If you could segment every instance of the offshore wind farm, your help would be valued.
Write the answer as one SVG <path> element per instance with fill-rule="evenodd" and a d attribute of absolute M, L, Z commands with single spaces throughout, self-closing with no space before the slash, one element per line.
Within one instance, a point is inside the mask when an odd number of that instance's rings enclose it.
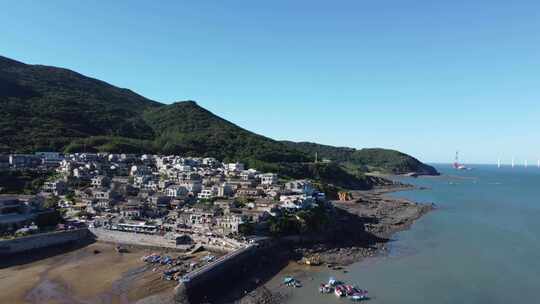
<path fill-rule="evenodd" d="M 532 168 L 539 168 L 540 170 L 540 159 L 535 160 L 535 165 L 529 165 L 529 159 L 523 159 L 522 162 L 521 162 L 514 157 L 512 157 L 510 161 L 506 163 L 500 158 L 497 159 L 497 167 L 500 168 L 506 166 L 508 166 L 512 168 L 518 167 L 527 168 L 531 167 Z"/>

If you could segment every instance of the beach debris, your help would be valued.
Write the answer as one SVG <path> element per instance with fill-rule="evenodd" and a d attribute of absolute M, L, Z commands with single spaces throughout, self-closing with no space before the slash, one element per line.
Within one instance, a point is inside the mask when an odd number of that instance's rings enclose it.
<path fill-rule="evenodd" d="M 322 264 L 321 259 L 319 255 L 314 255 L 310 257 L 304 257 L 302 260 L 303 264 L 313 266 L 318 266 Z"/>
<path fill-rule="evenodd" d="M 118 245 L 118 246 L 115 247 L 115 250 L 119 253 L 128 253 L 128 249 L 126 247 Z"/>

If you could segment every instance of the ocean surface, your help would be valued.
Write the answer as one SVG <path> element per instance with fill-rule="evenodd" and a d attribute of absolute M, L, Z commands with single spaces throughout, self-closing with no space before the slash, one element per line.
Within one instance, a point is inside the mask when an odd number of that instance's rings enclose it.
<path fill-rule="evenodd" d="M 411 229 L 395 235 L 391 243 L 389 256 L 369 259 L 348 267 L 348 273 L 337 272 L 324 268 L 310 273 L 302 282 L 304 286 L 290 292 L 289 303 L 349 303 L 349 299 L 339 299 L 332 294 L 322 295 L 317 292 L 318 285 L 332 276 L 349 283 L 354 283 L 369 290 L 372 299 L 366 303 L 399 303 L 403 304 L 438 303 L 540 303 L 540 169 L 534 166 L 513 168 L 484 165 L 473 166 L 473 171 L 455 171 L 448 165 L 435 165 L 443 176 L 435 177 L 408 178 L 403 181 L 430 188 L 426 190 L 397 192 L 392 195 L 411 199 L 415 201 L 436 204 L 438 209 L 428 214 L 416 222 Z"/>

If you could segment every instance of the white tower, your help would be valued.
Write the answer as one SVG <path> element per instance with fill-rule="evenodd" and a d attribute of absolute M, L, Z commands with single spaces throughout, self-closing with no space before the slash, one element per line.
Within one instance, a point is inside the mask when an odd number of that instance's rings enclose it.
<path fill-rule="evenodd" d="M 512 156 L 511 167 L 514 168 L 515 164 L 515 158 L 513 157 Z"/>

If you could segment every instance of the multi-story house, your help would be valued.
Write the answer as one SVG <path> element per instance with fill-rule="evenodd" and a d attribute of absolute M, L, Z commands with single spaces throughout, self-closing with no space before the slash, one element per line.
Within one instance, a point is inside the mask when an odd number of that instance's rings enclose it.
<path fill-rule="evenodd" d="M 45 182 L 43 186 L 43 190 L 46 192 L 52 193 L 55 195 L 62 195 L 66 192 L 67 188 L 67 187 L 66 183 L 62 180 L 57 180 L 53 181 Z"/>
<path fill-rule="evenodd" d="M 294 180 L 296 181 L 291 181 L 286 183 L 285 185 L 285 189 L 294 193 L 305 194 L 309 196 L 313 195 L 316 191 L 315 187 L 314 187 L 310 181 L 306 180 Z"/>
<path fill-rule="evenodd" d="M 236 214 L 227 214 L 222 216 L 216 217 L 215 224 L 216 227 L 219 233 L 223 235 L 227 235 L 233 233 L 238 233 L 239 229 L 239 226 L 244 223 L 244 218 L 246 218 L 242 215 Z"/>
<path fill-rule="evenodd" d="M 261 183 L 263 185 L 267 185 L 269 186 L 277 184 L 278 180 L 278 175 L 274 173 L 266 173 L 260 175 Z"/>
<path fill-rule="evenodd" d="M 198 198 L 201 199 L 210 199 L 214 197 L 217 197 L 219 192 L 219 187 L 215 186 L 214 186 L 203 189 L 198 195 Z"/>
<path fill-rule="evenodd" d="M 91 183 L 93 187 L 100 188 L 105 188 L 110 186 L 111 181 L 109 177 L 102 175 L 98 175 L 96 176 L 91 178 Z"/>
<path fill-rule="evenodd" d="M 178 185 L 173 185 L 166 188 L 165 191 L 166 196 L 176 198 L 185 196 L 189 193 L 188 189 L 184 186 Z"/>
<path fill-rule="evenodd" d="M 29 154 L 13 154 L 9 156 L 9 163 L 11 167 L 16 169 L 21 168 L 31 168 L 39 166 L 42 162 L 41 158 L 35 155 Z"/>

